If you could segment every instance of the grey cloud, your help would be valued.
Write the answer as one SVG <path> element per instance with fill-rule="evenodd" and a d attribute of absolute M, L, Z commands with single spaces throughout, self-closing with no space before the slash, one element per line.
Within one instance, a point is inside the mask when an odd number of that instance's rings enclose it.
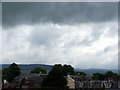
<path fill-rule="evenodd" d="M 72 39 L 74 40 L 72 40 L 64 46 L 66 47 L 77 46 L 82 46 L 80 45 L 85 46 L 89 46 L 96 41 L 100 39 L 101 35 L 103 34 L 105 30 L 103 29 L 107 26 L 103 24 L 96 25 L 98 24 L 94 25 L 92 28 L 91 33 L 89 33 L 89 35 L 85 37 L 85 38 L 81 40 L 80 38 L 82 37 L 78 36 L 76 36 L 76 37 Z M 115 34 L 116 34 L 116 33 L 115 32 Z"/>
<path fill-rule="evenodd" d="M 106 53 L 114 50 L 115 49 L 117 49 L 117 45 L 115 46 L 108 46 L 104 48 L 104 52 Z"/>
<path fill-rule="evenodd" d="M 86 37 L 82 40 L 81 41 L 77 35 L 75 38 L 64 45 L 65 48 L 75 47 L 84 46 L 88 46 L 92 44 L 90 43 L 93 43 L 91 39 L 90 41 L 88 36 Z"/>
<path fill-rule="evenodd" d="M 90 45 L 96 41 L 100 39 L 101 35 L 103 34 L 105 30 L 104 31 L 105 26 L 103 25 L 97 25 L 92 28 L 92 32 L 91 32 L 90 36 L 88 36 L 82 40 L 81 44 L 86 45 Z"/>
<path fill-rule="evenodd" d="M 120 33 L 118 29 L 119 29 L 118 26 L 119 28 L 118 22 L 114 22 L 116 23 L 113 22 L 109 24 L 107 24 L 107 28 L 110 27 L 108 31 L 107 32 L 107 36 L 112 37 L 114 37 L 119 36 L 119 32 Z"/>
<path fill-rule="evenodd" d="M 109 46 L 105 48 L 104 47 L 104 51 L 105 53 L 111 50 L 111 47 Z"/>
<path fill-rule="evenodd" d="M 37 26 L 39 27 L 34 28 L 28 37 L 27 40 L 30 41 L 31 44 L 37 46 L 43 45 L 48 47 L 52 46 L 52 43 L 55 43 L 58 38 L 60 37 L 61 33 L 61 32 L 54 28 L 47 26 L 46 27 L 42 26 Z"/>
<path fill-rule="evenodd" d="M 106 2 L 98 3 L 92 3 L 94 2 L 89 3 L 85 3 L 81 2 L 73 3 L 66 2 L 62 3 L 63 2 L 59 3 L 52 2 L 48 3 L 34 3 L 26 2 L 22 3 L 13 2 L 15 3 L 4 2 L 3 5 L 3 14 L 2 12 L 3 20 L 3 26 L 6 27 L 11 27 L 15 25 L 27 23 L 28 24 L 45 23 L 52 22 L 50 23 L 68 24 L 82 23 L 89 22 L 104 22 L 113 20 L 117 19 L 117 3 L 109 3 L 111 2 L 104 3 Z"/>

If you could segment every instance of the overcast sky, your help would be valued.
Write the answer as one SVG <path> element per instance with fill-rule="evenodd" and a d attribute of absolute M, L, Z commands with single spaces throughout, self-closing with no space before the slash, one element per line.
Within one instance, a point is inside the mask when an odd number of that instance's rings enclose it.
<path fill-rule="evenodd" d="M 2 21 L 3 27 L 2 33 L 3 37 L 3 58 L 2 63 L 11 63 L 15 62 L 19 64 L 48 64 L 53 65 L 57 63 L 66 64 L 70 64 L 77 68 L 92 68 L 113 69 L 117 69 L 118 65 L 118 8 L 117 3 L 114 2 L 110 3 L 92 3 L 94 2 L 84 3 L 80 2 L 74 3 L 39 3 L 29 3 L 31 2 L 25 3 L 4 3 L 6 2 L 2 3 L 2 15 L 3 23 Z"/>

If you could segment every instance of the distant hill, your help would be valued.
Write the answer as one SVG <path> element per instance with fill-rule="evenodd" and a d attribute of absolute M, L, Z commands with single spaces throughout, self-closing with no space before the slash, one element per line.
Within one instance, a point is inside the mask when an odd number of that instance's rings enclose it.
<path fill-rule="evenodd" d="M 45 69 L 45 70 L 50 71 L 52 67 L 52 65 L 45 65 L 45 64 L 18 64 L 19 67 L 19 66 L 22 72 L 22 73 L 30 73 L 31 70 L 34 69 L 35 67 L 39 67 Z M 112 70 L 112 69 L 75 69 L 75 71 L 79 71 L 79 72 L 85 72 L 86 74 L 91 75 L 94 73 L 98 72 L 102 74 L 106 73 L 107 71 L 111 71 L 115 73 L 118 73 L 118 71 L 117 70 Z M 3 69 L 9 66 L 10 64 L 2 64 L 2 69 Z M 0 68 L 1 69 L 1 67 Z M 1 66 L 1 65 L 0 65 Z"/>
<path fill-rule="evenodd" d="M 94 73 L 98 73 L 96 72 L 103 74 L 104 74 L 108 71 L 111 71 L 115 73 L 118 73 L 118 70 L 110 69 L 75 69 L 75 71 L 84 72 L 89 75 L 92 75 Z"/>
<path fill-rule="evenodd" d="M 52 65 L 48 65 L 40 64 L 18 64 L 18 65 L 20 68 L 22 73 L 28 73 L 33 69 L 36 67 L 39 67 L 44 69 L 48 71 L 50 71 L 52 67 Z M 2 64 L 2 69 L 6 68 L 11 64 Z"/>

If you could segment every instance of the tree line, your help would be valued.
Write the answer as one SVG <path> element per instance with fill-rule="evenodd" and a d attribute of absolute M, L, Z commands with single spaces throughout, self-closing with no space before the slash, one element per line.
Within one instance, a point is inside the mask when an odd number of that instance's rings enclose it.
<path fill-rule="evenodd" d="M 120 81 L 120 75 L 111 71 L 106 72 L 105 74 L 101 74 L 97 72 L 98 73 L 93 73 L 92 79 L 95 80 L 107 80 Z"/>
<path fill-rule="evenodd" d="M 45 79 L 42 81 L 41 86 L 42 87 L 65 87 L 67 84 L 67 79 L 64 77 L 67 76 L 68 74 L 71 75 L 76 75 L 87 76 L 87 74 L 83 72 L 77 72 L 73 69 L 75 68 L 70 65 L 67 65 L 55 64 L 50 71 Z M 2 71 L 2 79 L 5 80 L 6 80 L 10 83 L 12 83 L 13 82 L 15 77 L 20 75 L 21 73 L 21 71 L 18 65 L 14 63 L 12 64 L 7 68 L 4 68 Z M 111 71 L 106 72 L 105 74 L 101 74 L 97 72 L 98 73 L 93 73 L 92 78 L 92 80 L 109 80 L 120 81 L 120 75 L 116 74 L 118 73 L 114 73 Z M 34 68 L 33 71 L 32 69 L 30 73 L 43 74 L 47 74 L 47 71 L 46 70 L 39 67 Z"/>

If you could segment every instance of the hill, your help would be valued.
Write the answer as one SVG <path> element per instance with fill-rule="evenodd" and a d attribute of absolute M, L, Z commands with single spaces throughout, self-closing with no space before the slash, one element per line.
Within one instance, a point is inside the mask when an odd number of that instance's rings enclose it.
<path fill-rule="evenodd" d="M 118 73 L 118 70 L 110 69 L 75 69 L 75 71 L 81 72 L 85 72 L 86 74 L 91 75 L 94 73 L 98 73 L 96 72 L 103 74 L 104 74 L 108 71 L 111 71 L 115 73 Z"/>
<path fill-rule="evenodd" d="M 52 65 L 45 65 L 45 64 L 18 64 L 19 67 L 19 66 L 22 72 L 22 73 L 30 73 L 31 70 L 34 69 L 35 67 L 39 67 L 42 68 L 48 71 L 50 71 L 52 67 Z M 103 74 L 106 73 L 107 71 L 111 71 L 115 73 L 118 73 L 118 70 L 113 70 L 113 69 L 77 69 L 76 67 L 75 71 L 79 71 L 79 72 L 85 72 L 86 74 L 88 74 L 88 75 L 92 75 L 93 73 L 99 72 L 99 73 Z M 3 69 L 9 66 L 10 64 L 2 64 L 2 69 Z M 1 67 L 0 68 L 1 69 Z M 1 65 L 0 65 L 1 66 Z"/>
<path fill-rule="evenodd" d="M 50 71 L 52 67 L 52 65 L 48 65 L 40 64 L 18 64 L 18 65 L 20 68 L 22 73 L 28 73 L 33 69 L 36 67 L 39 67 L 44 69 L 48 71 Z M 2 64 L 2 69 L 6 68 L 11 64 Z"/>

